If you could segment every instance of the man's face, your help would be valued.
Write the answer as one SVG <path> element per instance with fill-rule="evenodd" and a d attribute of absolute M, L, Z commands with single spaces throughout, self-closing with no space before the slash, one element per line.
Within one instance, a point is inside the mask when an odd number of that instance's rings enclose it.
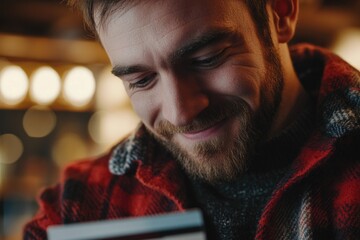
<path fill-rule="evenodd" d="M 269 62 L 264 57 L 264 51 L 270 51 L 263 48 L 257 34 L 251 17 L 244 2 L 239 0 L 229 1 L 205 0 L 154 0 L 142 1 L 126 9 L 119 10 L 111 14 L 107 22 L 98 28 L 98 34 L 114 68 L 114 74 L 122 79 L 135 110 L 150 132 L 171 151 L 189 173 L 209 181 L 230 180 L 245 170 L 249 157 L 257 144 L 266 137 L 278 105 L 282 82 L 282 75 L 278 65 Z"/>

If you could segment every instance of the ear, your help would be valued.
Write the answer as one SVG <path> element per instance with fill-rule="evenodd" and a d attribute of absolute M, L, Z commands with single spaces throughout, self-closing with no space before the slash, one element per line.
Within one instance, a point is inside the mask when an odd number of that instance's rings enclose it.
<path fill-rule="evenodd" d="M 274 20 L 274 23 L 279 43 L 287 43 L 293 38 L 295 31 L 298 16 L 299 6 L 299 0 L 272 0 L 272 8 Z"/>

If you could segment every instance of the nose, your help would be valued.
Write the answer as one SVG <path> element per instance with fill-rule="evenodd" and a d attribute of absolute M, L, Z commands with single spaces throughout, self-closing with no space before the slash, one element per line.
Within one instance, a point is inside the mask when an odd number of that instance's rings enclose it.
<path fill-rule="evenodd" d="M 172 76 L 166 78 L 163 82 L 162 112 L 163 117 L 172 124 L 176 126 L 183 126 L 192 122 L 198 115 L 201 112 L 208 107 L 209 103 L 209 98 L 196 80 L 182 77 L 181 79 Z"/>

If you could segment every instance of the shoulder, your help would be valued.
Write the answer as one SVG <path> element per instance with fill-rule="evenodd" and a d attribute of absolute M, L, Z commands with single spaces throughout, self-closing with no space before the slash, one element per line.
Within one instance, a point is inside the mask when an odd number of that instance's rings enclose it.
<path fill-rule="evenodd" d="M 144 142 L 139 140 L 144 135 L 139 133 L 139 128 L 119 143 L 101 156 L 86 159 L 78 161 L 69 165 L 62 171 L 60 182 L 62 190 L 62 196 L 63 200 L 70 199 L 80 199 L 80 201 L 89 201 L 83 196 L 96 197 L 101 199 L 101 195 L 105 194 L 108 189 L 113 187 L 114 182 L 131 181 L 136 181 L 135 173 L 142 159 L 139 155 L 140 149 L 144 149 Z"/>
<path fill-rule="evenodd" d="M 352 239 L 352 237 L 357 238 L 353 234 L 355 228 L 359 232 L 359 225 L 357 224 L 360 220 L 360 147 L 360 133 L 345 137 L 337 146 L 333 159 L 334 163 L 331 170 L 329 176 L 323 176 L 329 180 L 327 184 L 331 186 L 331 196 L 333 196 L 332 206 L 333 212 L 333 221 L 337 229 L 345 234 L 343 239 Z M 332 182 L 334 184 L 328 184 Z"/>
<path fill-rule="evenodd" d="M 108 168 L 111 152 L 107 152 L 107 153 L 101 156 L 97 157 L 80 160 L 65 167 L 61 174 L 61 182 L 65 182 L 70 179 L 84 182 L 91 181 L 101 180 L 96 177 L 101 175 L 103 180 L 105 176 L 106 177 L 110 177 L 109 166 Z"/>
<path fill-rule="evenodd" d="M 111 155 L 111 151 L 102 156 L 95 158 L 91 158 L 78 161 L 67 166 L 61 173 L 61 178 L 58 183 L 51 187 L 48 187 L 42 190 L 37 199 L 39 206 L 38 212 L 24 228 L 24 239 L 46 239 L 46 230 L 48 226 L 83 221 L 89 221 L 99 219 L 102 217 L 104 209 L 103 205 L 109 203 L 105 197 L 109 191 L 114 178 L 118 177 L 111 174 L 108 167 L 109 159 Z"/>

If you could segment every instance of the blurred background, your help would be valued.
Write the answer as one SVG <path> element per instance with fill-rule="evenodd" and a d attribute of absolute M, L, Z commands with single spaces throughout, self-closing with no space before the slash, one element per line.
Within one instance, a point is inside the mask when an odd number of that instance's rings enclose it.
<path fill-rule="evenodd" d="M 67 8 L 63 0 L 0 0 L 0 239 L 9 240 L 21 239 L 21 230 L 23 225 L 37 210 L 36 197 L 42 187 L 51 185 L 56 182 L 63 167 L 71 162 L 87 157 L 96 156 L 106 151 L 135 127 L 140 122 L 133 112 L 120 80 L 111 75 L 107 57 L 99 44 L 95 42 L 84 28 L 80 15 Z M 292 43 L 309 42 L 332 49 L 360 70 L 360 0 L 302 0 L 300 18 L 296 37 Z"/>

